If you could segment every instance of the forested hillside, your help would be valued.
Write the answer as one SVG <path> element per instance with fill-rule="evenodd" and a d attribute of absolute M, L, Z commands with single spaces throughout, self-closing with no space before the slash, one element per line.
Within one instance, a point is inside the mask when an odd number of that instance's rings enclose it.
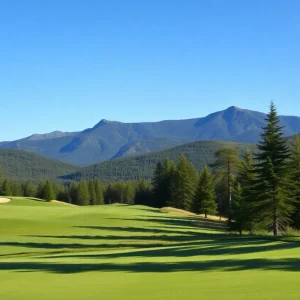
<path fill-rule="evenodd" d="M 0 149 L 0 169 L 3 176 L 11 180 L 26 181 L 30 181 L 33 183 L 37 183 L 43 180 L 50 179 L 54 181 L 61 181 L 60 176 L 76 171 L 78 167 L 59 161 L 37 155 L 37 154 L 19 150 L 5 149 Z"/>
<path fill-rule="evenodd" d="M 81 169 L 77 172 L 64 176 L 64 179 L 72 180 L 91 179 L 96 178 L 102 181 L 149 179 L 152 177 L 157 162 L 164 160 L 166 158 L 177 161 L 182 153 L 184 154 L 193 165 L 199 170 L 203 168 L 205 164 L 209 164 L 213 163 L 215 159 L 214 156 L 215 152 L 222 147 L 232 147 L 237 148 L 240 153 L 244 152 L 248 147 L 251 151 L 255 148 L 255 144 L 248 144 L 220 141 L 199 141 L 186 144 L 162 151 L 141 155 L 107 161 L 87 167 Z"/>

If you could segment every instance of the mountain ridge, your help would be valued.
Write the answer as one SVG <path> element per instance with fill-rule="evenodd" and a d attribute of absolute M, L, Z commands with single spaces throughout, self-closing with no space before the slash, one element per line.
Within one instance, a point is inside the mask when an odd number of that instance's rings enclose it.
<path fill-rule="evenodd" d="M 48 157 L 79 165 L 88 165 L 99 162 L 116 158 L 124 157 L 135 154 L 140 154 L 162 150 L 189 142 L 208 140 L 219 140 L 236 142 L 253 143 L 257 142 L 260 137 L 261 129 L 265 124 L 265 113 L 239 108 L 235 106 L 231 106 L 224 110 L 212 113 L 204 117 L 198 118 L 175 120 L 164 120 L 156 122 L 146 122 L 126 123 L 102 119 L 92 127 L 78 132 L 66 132 L 56 131 L 46 134 L 33 135 L 29 137 L 9 142 L 0 142 L 0 148 L 18 149 L 33 152 Z M 300 117 L 294 116 L 281 116 L 281 125 L 284 126 L 284 132 L 285 136 L 290 136 L 300 132 Z"/>

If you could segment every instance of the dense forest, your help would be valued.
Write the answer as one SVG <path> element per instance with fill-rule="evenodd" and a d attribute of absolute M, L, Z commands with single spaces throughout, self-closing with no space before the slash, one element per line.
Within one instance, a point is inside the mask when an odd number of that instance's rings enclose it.
<path fill-rule="evenodd" d="M 69 173 L 74 172 L 78 169 L 78 167 L 67 163 L 37 155 L 37 154 L 20 150 L 6 149 L 0 149 L 0 169 L 5 177 L 11 180 L 15 180 L 23 182 L 29 181 L 37 185 L 40 181 L 50 179 L 56 182 L 61 181 L 59 177 Z"/>
<path fill-rule="evenodd" d="M 187 157 L 198 170 L 202 169 L 204 165 L 211 164 L 215 160 L 214 155 L 215 151 L 223 147 L 233 147 L 239 150 L 240 156 L 247 148 L 252 149 L 256 148 L 254 144 L 246 144 L 230 142 L 216 141 L 198 141 L 162 151 L 108 161 L 82 168 L 58 160 L 50 159 L 27 151 L 8 149 L 0 149 L 0 168 L 2 172 L 8 180 L 27 181 L 37 184 L 41 181 L 49 179 L 56 183 L 66 183 L 70 181 L 74 181 L 97 179 L 103 182 L 139 180 L 143 179 L 147 180 L 151 180 L 155 167 L 158 162 L 168 158 L 177 161 L 182 153 Z"/>
<path fill-rule="evenodd" d="M 190 150 L 187 155 L 179 154 L 181 147 L 177 147 L 174 153 L 166 151 L 146 156 L 154 158 L 151 163 L 156 163 L 150 180 L 118 181 L 100 181 L 95 179 L 75 181 L 58 184 L 50 180 L 42 181 L 36 187 L 29 181 L 22 183 L 2 178 L 0 185 L 1 194 L 7 196 L 19 196 L 36 197 L 48 200 L 56 199 L 79 205 L 96 205 L 117 203 L 132 204 L 141 204 L 156 207 L 172 206 L 206 216 L 215 215 L 227 217 L 230 228 L 234 231 L 255 233 L 260 230 L 272 231 L 274 235 L 286 232 L 292 227 L 300 230 L 300 139 L 297 135 L 291 141 L 283 137 L 283 128 L 279 124 L 280 120 L 274 105 L 271 104 L 270 112 L 266 117 L 266 127 L 262 128 L 261 140 L 255 147 L 251 145 L 247 150 L 245 145 L 239 147 L 234 143 L 207 142 L 193 143 L 186 145 Z M 196 159 L 195 155 L 200 144 L 202 157 Z M 130 160 L 129 158 L 116 161 L 118 163 Z M 140 171 L 137 163 L 136 172 Z M 168 158 L 166 153 L 173 154 Z M 197 160 L 197 165 L 191 162 Z"/>
<path fill-rule="evenodd" d="M 205 165 L 209 165 L 215 161 L 214 153 L 219 149 L 225 147 L 232 147 L 237 149 L 241 155 L 247 149 L 255 150 L 255 144 L 248 144 L 220 141 L 199 141 L 186 144 L 162 151 L 107 161 L 82 168 L 78 171 L 72 174 L 62 177 L 66 180 L 80 180 L 84 179 L 88 180 L 96 178 L 102 181 L 129 180 L 139 180 L 143 179 L 147 180 L 151 180 L 154 171 L 157 163 L 168 158 L 177 162 L 183 153 L 194 166 L 198 170 L 202 169 Z"/>

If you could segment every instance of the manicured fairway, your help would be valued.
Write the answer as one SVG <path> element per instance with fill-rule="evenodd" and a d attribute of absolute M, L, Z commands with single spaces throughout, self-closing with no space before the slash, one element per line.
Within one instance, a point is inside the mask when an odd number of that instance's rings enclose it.
<path fill-rule="evenodd" d="M 198 217 L 167 214 L 155 209 L 139 206 L 125 206 L 119 205 L 92 207 L 78 207 L 55 203 L 45 203 L 37 200 L 21 199 L 14 199 L 8 203 L 0 204 L 0 299 L 28 300 L 37 299 L 73 299 L 141 300 L 218 299 L 228 300 L 237 299 L 277 300 L 300 299 L 300 239 L 296 237 L 276 239 L 269 237 L 242 238 L 228 235 L 224 229 L 224 223 L 212 220 L 207 221 Z"/>

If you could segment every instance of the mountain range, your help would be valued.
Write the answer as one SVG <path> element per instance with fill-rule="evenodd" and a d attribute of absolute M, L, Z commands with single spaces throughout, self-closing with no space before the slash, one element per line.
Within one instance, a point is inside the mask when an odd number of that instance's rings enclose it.
<path fill-rule="evenodd" d="M 79 132 L 65 132 L 57 131 L 46 134 L 36 134 L 19 140 L 8 142 L 0 142 L 0 148 L 17 149 L 33 152 L 48 157 L 79 165 L 87 165 L 113 159 L 126 157 L 135 154 L 140 154 L 158 151 L 195 141 L 212 140 L 217 140 L 248 143 L 254 143 L 259 140 L 261 129 L 265 124 L 265 114 L 263 113 L 235 107 L 231 106 L 225 110 L 213 113 L 205 117 L 185 120 L 171 120 L 156 122 L 132 123 L 125 123 L 114 121 L 102 120 L 93 127 Z M 284 126 L 284 135 L 289 136 L 300 133 L 300 117 L 288 116 L 280 116 L 282 126 Z"/>

